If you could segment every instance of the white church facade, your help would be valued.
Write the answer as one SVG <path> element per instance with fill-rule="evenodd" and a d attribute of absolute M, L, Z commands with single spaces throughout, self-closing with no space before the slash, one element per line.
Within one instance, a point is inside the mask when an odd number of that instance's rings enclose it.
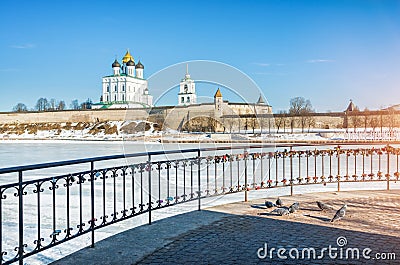
<path fill-rule="evenodd" d="M 116 58 L 112 65 L 112 75 L 104 76 L 102 79 L 102 93 L 100 103 L 96 103 L 91 106 L 95 109 L 116 108 L 145 108 L 153 106 L 153 96 L 149 94 L 148 82 L 144 77 L 144 66 L 140 61 L 140 59 L 136 65 L 133 57 L 128 50 L 122 60 L 122 64 L 120 64 Z"/>

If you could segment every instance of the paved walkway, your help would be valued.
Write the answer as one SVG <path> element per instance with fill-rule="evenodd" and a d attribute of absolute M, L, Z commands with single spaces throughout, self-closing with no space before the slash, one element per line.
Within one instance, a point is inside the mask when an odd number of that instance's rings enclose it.
<path fill-rule="evenodd" d="M 257 200 L 246 203 L 234 203 L 210 208 L 206 210 L 188 213 L 158 221 L 151 226 L 147 225 L 132 229 L 97 243 L 94 249 L 86 248 L 56 262 L 55 264 L 211 264 L 256 264 L 261 263 L 284 264 L 400 264 L 400 191 L 366 191 L 333 193 L 333 192 L 307 194 L 281 198 L 286 206 L 297 200 L 300 204 L 300 211 L 288 216 L 276 216 L 264 207 L 264 200 Z M 331 223 L 330 220 L 336 211 L 320 212 L 315 203 L 316 199 L 332 205 L 336 210 L 347 202 L 348 208 L 346 216 L 339 222 Z M 382 256 L 395 253 L 397 260 L 376 260 L 377 253 Z M 285 252 L 280 253 L 287 259 L 278 257 L 277 248 L 284 248 Z M 363 252 L 367 247 L 372 250 L 365 253 L 369 260 L 364 258 Z M 328 250 L 331 245 L 331 256 L 338 255 L 335 259 L 330 257 Z M 312 247 L 316 252 L 315 258 L 307 259 L 313 256 Z M 361 258 L 357 259 L 357 250 Z M 267 254 L 264 252 L 267 245 Z M 298 252 L 299 258 L 295 259 Z"/>

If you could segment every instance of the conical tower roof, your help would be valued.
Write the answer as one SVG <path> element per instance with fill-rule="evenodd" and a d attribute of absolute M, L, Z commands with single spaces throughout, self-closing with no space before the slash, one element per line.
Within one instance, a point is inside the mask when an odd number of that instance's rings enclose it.
<path fill-rule="evenodd" d="M 218 89 L 215 94 L 214 97 L 214 98 L 218 98 L 216 97 L 221 98 L 222 98 L 222 94 L 219 88 Z"/>
<path fill-rule="evenodd" d="M 257 102 L 257 104 L 265 104 L 265 102 L 261 94 L 260 94 L 259 98 Z"/>
<path fill-rule="evenodd" d="M 352 101 L 351 99 L 350 102 L 346 110 L 344 111 L 349 112 L 354 111 L 358 109 Z"/>

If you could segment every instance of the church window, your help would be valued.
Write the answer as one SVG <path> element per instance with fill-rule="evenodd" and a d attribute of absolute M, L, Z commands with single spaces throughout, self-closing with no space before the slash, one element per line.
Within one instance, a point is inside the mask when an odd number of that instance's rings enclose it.
<path fill-rule="evenodd" d="M 186 83 L 184 86 L 184 93 L 187 93 L 188 91 L 188 87 Z"/>
<path fill-rule="evenodd" d="M 125 89 L 125 86 L 123 84 L 122 86 L 122 90 L 124 93 Z"/>
<path fill-rule="evenodd" d="M 117 95 L 114 95 L 114 101 L 117 101 Z"/>
<path fill-rule="evenodd" d="M 181 97 L 181 103 L 184 103 L 184 97 Z"/>
<path fill-rule="evenodd" d="M 114 91 L 117 91 L 117 86 L 115 84 L 114 88 Z"/>
<path fill-rule="evenodd" d="M 187 97 L 187 102 L 190 102 L 190 97 Z"/>
<path fill-rule="evenodd" d="M 122 95 L 122 101 L 125 101 L 125 95 Z"/>
<path fill-rule="evenodd" d="M 110 92 L 109 85 L 107 85 L 107 92 Z"/>

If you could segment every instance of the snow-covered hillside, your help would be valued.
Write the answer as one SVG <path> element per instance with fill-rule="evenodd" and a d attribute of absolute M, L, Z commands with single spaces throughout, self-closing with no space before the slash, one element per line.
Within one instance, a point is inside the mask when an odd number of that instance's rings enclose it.
<path fill-rule="evenodd" d="M 121 140 L 126 138 L 149 137 L 159 137 L 162 133 L 158 124 L 140 120 L 141 121 L 113 121 L 93 123 L 77 122 L 79 123 L 51 123 L 29 124 L 8 124 L 0 125 L 0 139 L 63 139 L 86 140 Z"/>

